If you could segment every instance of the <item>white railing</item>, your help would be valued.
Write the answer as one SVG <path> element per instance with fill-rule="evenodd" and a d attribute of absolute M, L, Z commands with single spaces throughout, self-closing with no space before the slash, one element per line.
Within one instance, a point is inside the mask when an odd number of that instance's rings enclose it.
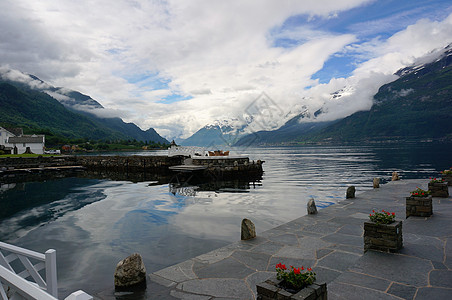
<path fill-rule="evenodd" d="M 41 299 L 46 300 L 57 299 L 58 294 L 56 255 L 56 251 L 52 249 L 47 250 L 44 254 L 1 242 L 0 243 L 0 300 L 17 299 Z M 82 291 L 76 291 L 65 299 L 94 299 Z M 45 269 L 45 281 L 42 277 L 40 272 Z"/>
<path fill-rule="evenodd" d="M 29 299 L 56 300 L 58 299 L 40 288 L 40 287 L 21 277 L 4 267 L 0 265 L 0 299 L 4 300 L 13 299 Z"/>
<path fill-rule="evenodd" d="M 192 157 L 197 156 L 204 156 L 205 154 L 205 149 L 201 147 L 195 147 L 175 146 L 171 146 L 168 150 L 168 156 L 170 157 L 179 155 Z"/>

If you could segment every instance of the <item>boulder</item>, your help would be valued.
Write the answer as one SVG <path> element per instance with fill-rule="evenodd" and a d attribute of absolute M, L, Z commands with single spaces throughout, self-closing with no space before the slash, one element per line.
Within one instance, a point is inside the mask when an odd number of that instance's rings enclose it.
<path fill-rule="evenodd" d="M 307 213 L 310 214 L 317 214 L 317 210 L 314 199 L 311 198 L 307 204 Z"/>
<path fill-rule="evenodd" d="M 252 239 L 256 237 L 255 226 L 253 222 L 246 218 L 242 220 L 241 227 L 241 240 L 247 240 Z"/>
<path fill-rule="evenodd" d="M 351 198 L 355 198 L 355 190 L 356 192 L 355 186 L 350 186 L 349 188 L 348 186 L 346 193 L 346 197 L 347 199 Z"/>
<path fill-rule="evenodd" d="M 392 181 L 396 181 L 400 179 L 398 174 L 395 170 L 392 174 Z"/>
<path fill-rule="evenodd" d="M 374 178 L 373 181 L 373 188 L 379 188 L 380 180 L 380 178 Z"/>
<path fill-rule="evenodd" d="M 114 281 L 115 287 L 121 288 L 133 286 L 145 283 L 146 281 L 146 271 L 141 255 L 137 253 L 134 253 L 117 264 L 114 276 Z"/>

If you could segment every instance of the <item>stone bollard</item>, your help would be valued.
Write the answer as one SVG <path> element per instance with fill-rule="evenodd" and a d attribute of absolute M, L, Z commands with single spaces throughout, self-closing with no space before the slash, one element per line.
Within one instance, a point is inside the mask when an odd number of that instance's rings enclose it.
<path fill-rule="evenodd" d="M 311 198 L 307 204 L 307 213 L 310 214 L 317 214 L 317 210 L 314 199 Z"/>
<path fill-rule="evenodd" d="M 347 188 L 346 195 L 346 199 L 353 198 L 355 198 L 355 190 L 356 192 L 355 186 L 351 186 Z"/>
<path fill-rule="evenodd" d="M 373 188 L 379 188 L 380 182 L 380 178 L 374 178 L 373 181 Z"/>
<path fill-rule="evenodd" d="M 398 181 L 400 179 L 398 174 L 395 170 L 392 174 L 392 179 L 390 180 L 394 181 Z"/>
<path fill-rule="evenodd" d="M 249 221 L 251 220 L 245 218 L 245 219 L 242 220 L 241 227 L 241 240 L 247 240 L 252 239 L 256 237 L 255 226 L 252 221 Z"/>
<path fill-rule="evenodd" d="M 144 287 L 146 287 L 146 271 L 141 255 L 137 253 L 134 253 L 117 264 L 114 276 L 114 283 L 116 288 L 124 288 L 144 284 Z"/>

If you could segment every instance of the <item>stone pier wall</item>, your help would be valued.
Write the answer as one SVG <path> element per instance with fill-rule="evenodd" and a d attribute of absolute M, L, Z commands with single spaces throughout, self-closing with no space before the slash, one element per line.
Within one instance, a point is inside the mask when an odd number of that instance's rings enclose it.
<path fill-rule="evenodd" d="M 36 157 L 0 157 L 0 169 L 21 169 L 38 168 L 49 167 L 68 166 L 72 166 L 79 165 L 75 156 L 53 156 L 49 157 L 45 156 L 40 156 Z"/>
<path fill-rule="evenodd" d="M 184 157 L 154 156 L 66 156 L 61 156 L 48 157 L 42 156 L 31 158 L 0 158 L 0 172 L 11 174 L 14 170 L 40 168 L 71 166 L 84 166 L 90 174 L 105 173 L 110 177 L 114 174 L 139 174 L 143 173 L 147 174 L 170 175 L 174 173 L 168 167 L 184 164 Z M 212 159 L 193 159 L 191 164 L 198 165 L 203 165 L 208 168 L 202 172 L 202 176 L 216 180 L 242 179 L 259 180 L 263 174 L 262 161 L 250 162 L 248 158 L 226 158 L 225 157 Z"/>
<path fill-rule="evenodd" d="M 169 171 L 168 167 L 182 164 L 183 159 L 179 157 L 157 156 L 77 156 L 77 162 L 89 170 L 107 170 L 119 172 L 148 172 L 146 171 L 164 173 L 170 172 Z"/>

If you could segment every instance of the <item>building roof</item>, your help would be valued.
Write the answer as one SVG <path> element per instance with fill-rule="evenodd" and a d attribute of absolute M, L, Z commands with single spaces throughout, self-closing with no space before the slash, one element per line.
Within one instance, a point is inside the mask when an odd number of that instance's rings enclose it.
<path fill-rule="evenodd" d="M 15 137 L 11 137 L 8 139 L 8 143 L 10 144 L 19 143 L 44 143 L 44 135 L 23 135 L 25 136 Z"/>
<path fill-rule="evenodd" d="M 23 134 L 23 129 L 21 128 L 3 128 L 5 129 L 16 136 L 22 136 Z"/>

